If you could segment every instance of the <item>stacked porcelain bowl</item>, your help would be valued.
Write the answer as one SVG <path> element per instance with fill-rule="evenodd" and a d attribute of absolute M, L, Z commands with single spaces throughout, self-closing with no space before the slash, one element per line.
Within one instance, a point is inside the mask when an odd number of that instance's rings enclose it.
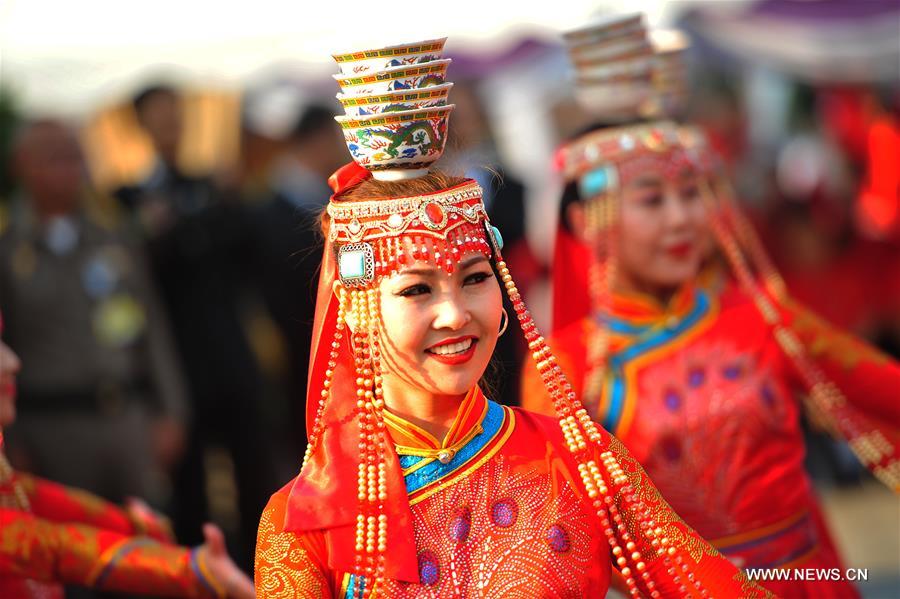
<path fill-rule="evenodd" d="M 690 40 L 683 32 L 676 30 L 654 30 L 649 33 L 655 52 L 653 80 L 655 98 L 651 104 L 649 113 L 654 115 L 673 118 L 680 117 L 686 108 L 688 99 L 688 75 L 686 53 L 690 44 Z"/>
<path fill-rule="evenodd" d="M 337 96 L 346 114 L 335 118 L 343 129 L 345 141 L 355 161 L 372 172 L 374 177 L 381 180 L 395 180 L 420 176 L 442 155 L 446 139 L 449 114 L 455 106 L 447 104 L 447 97 L 453 84 L 446 81 L 446 73 L 451 60 L 441 58 L 446 38 L 333 55 L 342 72 L 334 76 L 342 90 Z"/>
<path fill-rule="evenodd" d="M 564 37 L 570 58 L 575 70 L 575 88 L 576 98 L 585 109 L 605 118 L 615 119 L 618 114 L 624 119 L 630 118 L 648 101 L 653 91 L 654 49 L 649 39 L 642 15 L 638 13 L 599 18 L 586 27 L 564 33 Z"/>

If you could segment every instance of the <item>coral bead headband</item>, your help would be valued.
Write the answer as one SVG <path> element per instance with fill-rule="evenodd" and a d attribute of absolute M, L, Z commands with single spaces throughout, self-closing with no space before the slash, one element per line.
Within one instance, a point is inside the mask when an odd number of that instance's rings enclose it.
<path fill-rule="evenodd" d="M 451 274 L 465 253 L 478 252 L 489 258 L 502 248 L 502 239 L 498 230 L 489 223 L 482 199 L 482 189 L 471 179 L 459 185 L 436 193 L 416 196 L 357 201 L 345 200 L 330 202 L 326 211 L 331 218 L 329 241 L 336 247 L 339 276 L 342 283 L 349 288 L 366 287 L 381 276 L 389 276 L 417 261 L 426 261 Z"/>
<path fill-rule="evenodd" d="M 556 167 L 567 181 L 578 180 L 581 198 L 589 199 L 619 188 L 635 177 L 646 172 L 661 172 L 665 178 L 672 178 L 683 169 L 692 165 L 690 156 L 686 153 L 684 135 L 675 123 L 667 121 L 658 121 L 649 123 L 607 128 L 588 133 L 562 146 L 557 152 Z"/>

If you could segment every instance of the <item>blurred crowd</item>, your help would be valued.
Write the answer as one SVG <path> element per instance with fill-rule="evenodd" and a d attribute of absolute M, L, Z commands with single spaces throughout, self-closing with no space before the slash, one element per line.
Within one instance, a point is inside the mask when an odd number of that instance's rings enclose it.
<path fill-rule="evenodd" d="M 8 95 L 0 103 L 4 179 L 0 188 L 0 298 L 5 341 L 20 355 L 19 420 L 6 434 L 10 459 L 15 467 L 116 500 L 141 496 L 170 515 L 180 542 L 201 543 L 201 523 L 212 519 L 224 527 L 237 561 L 249 568 L 259 515 L 269 495 L 297 470 L 305 444 L 304 400 L 320 246 L 319 216 L 330 195 L 328 175 L 350 159 L 335 121 L 336 103 L 326 96 L 293 104 L 277 134 L 257 125 L 253 112 L 262 91 L 248 90 L 231 113 L 214 102 L 196 103 L 209 89 L 151 80 L 130 99 L 92 120 L 69 122 L 50 115 L 34 118 Z M 767 137 L 751 109 L 749 88 L 726 71 L 699 68 L 691 110 L 726 158 L 735 185 L 794 294 L 828 319 L 871 340 L 897 358 L 900 354 L 900 89 L 895 85 L 817 85 L 782 77 L 771 114 L 780 113 L 782 127 Z M 546 305 L 546 235 L 553 175 L 549 159 L 541 172 L 523 168 L 530 161 L 506 155 L 512 124 L 499 122 L 485 102 L 498 74 L 483 67 L 455 87 L 446 165 L 479 181 L 487 192 L 485 203 L 507 242 L 507 258 L 532 306 Z M 544 154 L 584 123 L 569 97 L 546 94 L 540 111 L 550 132 Z M 809 459 L 817 477 L 832 482 L 856 481 L 862 472 L 841 447 L 822 440 Z M 501 402 L 517 403 L 518 364 L 525 349 L 506 335 L 490 385 Z M 507 73 L 517 61 L 554 66 L 559 47 L 526 44 L 495 65 Z M 153 151 L 135 162 L 129 144 L 108 142 L 132 131 Z M 187 120 L 204 118 L 219 143 L 196 138 L 203 132 Z M 205 146 L 213 161 L 196 161 L 186 149 Z M 99 123 L 118 123 L 114 132 L 97 133 Z"/>

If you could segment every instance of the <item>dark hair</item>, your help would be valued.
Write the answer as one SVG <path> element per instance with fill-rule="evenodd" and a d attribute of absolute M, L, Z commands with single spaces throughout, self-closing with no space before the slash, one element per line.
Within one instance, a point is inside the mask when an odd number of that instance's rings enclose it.
<path fill-rule="evenodd" d="M 336 133 L 338 127 L 334 119 L 334 111 L 322 104 L 314 104 L 307 107 L 299 116 L 288 136 L 290 140 L 301 142 L 318 133 L 325 131 L 332 133 Z"/>
<path fill-rule="evenodd" d="M 154 96 L 161 95 L 166 95 L 175 98 L 180 97 L 180 94 L 176 88 L 168 84 L 161 83 L 148 86 L 139 91 L 132 99 L 132 106 L 136 114 L 140 115 L 145 106 Z"/>
<path fill-rule="evenodd" d="M 434 194 L 456 186 L 467 180 L 463 177 L 457 176 L 436 170 L 418 178 L 396 181 L 382 181 L 372 178 L 367 180 L 345 192 L 340 199 L 352 200 L 356 201 L 386 199 L 422 195 Z"/>

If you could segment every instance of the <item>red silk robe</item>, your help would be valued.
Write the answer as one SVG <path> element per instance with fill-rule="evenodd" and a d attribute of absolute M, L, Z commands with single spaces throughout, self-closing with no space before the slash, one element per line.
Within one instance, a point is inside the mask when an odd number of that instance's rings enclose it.
<path fill-rule="evenodd" d="M 553 419 L 490 402 L 476 389 L 461 405 L 453 425 L 442 442 L 412 424 L 390 415 L 385 420 L 396 446 L 413 517 L 414 539 L 388 539 L 388 543 L 414 543 L 418 562 L 418 582 L 387 581 L 384 588 L 374 588 L 378 597 L 604 597 L 611 574 L 610 550 L 599 521 L 582 490 L 582 482 L 568 452 L 558 423 Z M 297 533 L 284 531 L 285 514 L 291 483 L 272 497 L 261 518 L 256 555 L 256 588 L 258 598 L 349 598 L 360 583 L 354 575 L 328 567 L 332 550 L 326 535 L 319 531 Z M 616 454 L 625 473 L 670 539 L 680 548 L 711 597 L 751 597 L 764 594 L 683 522 L 663 501 L 638 465 L 616 439 L 604 434 L 608 448 Z M 647 544 L 640 548 L 662 597 L 673 596 L 676 587 L 661 560 Z M 434 458 L 439 451 L 451 449 L 453 457 L 446 465 Z"/>
<path fill-rule="evenodd" d="M 123 510 L 88 493 L 14 472 L 13 478 L 0 483 L 0 596 L 4 599 L 62 599 L 64 584 L 130 593 L 177 597 L 223 597 L 224 593 L 206 568 L 203 551 L 171 545 L 171 535 L 164 521 L 140 510 Z M 24 494 L 30 509 L 22 509 L 18 502 L 16 486 Z"/>
<path fill-rule="evenodd" d="M 664 309 L 646 298 L 618 297 L 613 300 L 612 315 L 604 320 L 612 335 L 607 371 L 599 400 L 583 399 L 591 415 L 624 442 L 677 513 L 732 561 L 743 568 L 841 567 L 821 517 L 812 486 L 803 466 L 805 448 L 799 419 L 801 407 L 796 398 L 801 383 L 789 359 L 784 355 L 750 299 L 732 286 L 719 294 L 685 289 Z M 900 386 L 900 366 L 863 344 L 837 332 L 806 311 L 795 307 L 787 316 L 789 324 L 805 344 L 811 356 L 847 396 L 852 405 L 896 430 L 900 417 L 897 390 Z M 581 397 L 588 370 L 588 346 L 599 324 L 587 318 L 561 329 L 549 344 Z M 844 597 L 856 595 L 849 582 L 766 582 L 764 586 L 784 597 Z M 522 407 L 546 412 L 552 409 L 533 366 L 525 365 Z"/>

